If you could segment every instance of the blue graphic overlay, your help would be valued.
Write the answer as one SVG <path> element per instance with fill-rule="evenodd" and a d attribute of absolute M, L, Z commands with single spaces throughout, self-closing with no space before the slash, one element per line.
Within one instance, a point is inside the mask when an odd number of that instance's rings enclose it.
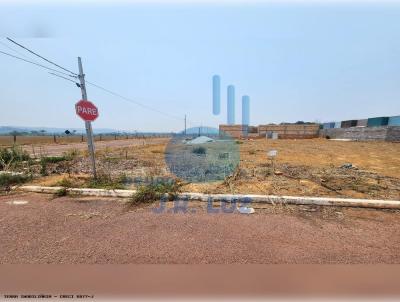
<path fill-rule="evenodd" d="M 233 85 L 229 85 L 227 89 L 227 124 L 230 125 L 234 125 L 235 123 L 235 89 Z"/>
<path fill-rule="evenodd" d="M 248 127 L 250 120 L 250 100 L 249 96 L 246 95 L 242 97 L 242 125 L 247 125 Z"/>
<path fill-rule="evenodd" d="M 220 88 L 220 76 L 214 74 L 212 82 L 213 88 L 213 114 L 215 115 L 219 115 L 220 113 L 220 99 L 221 95 Z"/>
<path fill-rule="evenodd" d="M 179 178 L 186 181 L 194 183 L 203 182 L 210 182 L 223 180 L 228 176 L 232 174 L 238 166 L 240 159 L 239 146 L 231 136 L 214 128 L 206 134 L 199 133 L 198 128 L 189 128 L 186 134 L 177 134 L 170 140 L 166 148 L 165 155 L 165 161 L 170 172 Z"/>
<path fill-rule="evenodd" d="M 214 75 L 212 78 L 212 99 L 213 115 L 220 115 L 221 101 L 221 77 L 218 75 Z M 235 88 L 232 84 L 227 87 L 227 125 L 235 125 Z M 242 125 L 246 126 L 250 125 L 250 97 L 245 94 L 242 98 Z"/>

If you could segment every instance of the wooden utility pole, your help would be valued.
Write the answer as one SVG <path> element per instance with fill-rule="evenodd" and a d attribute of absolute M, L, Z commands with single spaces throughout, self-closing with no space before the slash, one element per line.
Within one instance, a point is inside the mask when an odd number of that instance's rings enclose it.
<path fill-rule="evenodd" d="M 85 121 L 85 125 L 87 137 L 88 147 L 91 162 L 93 177 L 97 178 L 96 168 L 95 157 L 95 151 L 93 139 L 91 122 L 89 121 Z M 85 76 L 83 72 L 82 62 L 80 57 L 78 57 L 78 61 L 79 73 L 78 77 L 80 81 L 80 86 L 83 100 L 87 100 L 87 95 L 85 81 Z"/>

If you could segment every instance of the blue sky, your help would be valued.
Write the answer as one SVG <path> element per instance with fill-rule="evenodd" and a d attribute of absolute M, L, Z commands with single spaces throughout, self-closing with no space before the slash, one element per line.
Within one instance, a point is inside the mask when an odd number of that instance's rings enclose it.
<path fill-rule="evenodd" d="M 66 67 L 77 71 L 77 55 L 82 57 L 87 79 L 127 97 L 177 117 L 173 118 L 142 108 L 88 85 L 88 98 L 98 106 L 101 115 L 92 127 L 150 131 L 177 131 L 183 129 L 183 117 L 186 113 L 191 126 L 215 126 L 226 121 L 226 87 L 232 83 L 236 89 L 236 122 L 241 120 L 240 98 L 245 94 L 251 98 L 250 119 L 252 125 L 274 122 L 317 121 L 331 121 L 400 114 L 400 5 L 395 3 L 364 3 L 360 1 L 323 4 L 302 2 L 279 4 L 275 2 L 245 4 L 241 2 L 213 4 L 209 2 L 201 4 L 166 3 L 72 4 L 0 4 L 0 41 L 15 49 L 4 37 L 8 36 Z M 71 83 L 51 76 L 44 70 L 1 55 L 0 125 L 14 125 L 56 127 L 83 127 L 83 122 L 74 114 L 74 103 L 80 99 L 80 90 Z M 221 75 L 222 105 L 220 116 L 212 116 L 212 77 L 215 73 Z M 12 52 L 1 44 L 0 50 Z"/>

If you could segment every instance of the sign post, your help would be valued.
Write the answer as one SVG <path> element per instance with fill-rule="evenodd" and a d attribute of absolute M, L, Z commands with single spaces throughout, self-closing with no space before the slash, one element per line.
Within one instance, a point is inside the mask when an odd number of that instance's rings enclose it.
<path fill-rule="evenodd" d="M 268 157 L 271 161 L 272 168 L 274 173 L 275 173 L 275 159 L 278 153 L 278 151 L 276 150 L 271 150 L 267 152 L 267 155 Z"/>
<path fill-rule="evenodd" d="M 93 139 L 91 121 L 94 121 L 98 116 L 98 111 L 96 106 L 92 103 L 87 100 L 87 95 L 86 90 L 85 81 L 81 59 L 82 58 L 78 57 L 78 61 L 79 73 L 78 77 L 80 81 L 80 86 L 82 95 L 82 99 L 75 106 L 76 112 L 84 121 L 85 119 L 85 124 L 89 154 L 91 159 L 91 163 L 93 176 L 95 179 L 97 176 L 96 172 L 95 155 L 95 151 Z"/>

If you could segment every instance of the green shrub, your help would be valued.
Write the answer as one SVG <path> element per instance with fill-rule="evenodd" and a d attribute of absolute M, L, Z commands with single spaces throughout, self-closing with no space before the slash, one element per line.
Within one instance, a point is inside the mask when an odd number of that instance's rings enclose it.
<path fill-rule="evenodd" d="M 165 196 L 170 200 L 174 200 L 177 196 L 180 190 L 181 184 L 174 182 L 153 183 L 145 185 L 139 186 L 135 194 L 131 197 L 130 202 L 131 205 L 143 203 L 150 203 L 155 201 L 160 200 Z"/>
<path fill-rule="evenodd" d="M 58 184 L 56 185 L 61 186 L 67 188 L 73 187 L 74 186 L 72 181 L 69 178 L 65 177 L 56 183 Z"/>
<path fill-rule="evenodd" d="M 133 180 L 124 173 L 123 173 L 119 175 L 116 180 L 118 183 L 123 184 L 131 183 L 132 181 Z"/>
<path fill-rule="evenodd" d="M 62 197 L 67 195 L 68 194 L 68 190 L 67 192 L 66 188 L 62 188 L 58 190 L 57 189 L 56 193 L 53 194 L 57 197 Z"/>
<path fill-rule="evenodd" d="M 123 183 L 121 183 L 119 179 L 113 180 L 110 175 L 99 173 L 96 179 L 91 179 L 88 184 L 89 189 L 90 188 L 96 188 L 113 190 L 116 189 L 125 189 L 125 187 Z"/>
<path fill-rule="evenodd" d="M 206 148 L 199 146 L 201 147 L 195 147 L 192 151 L 192 153 L 199 155 L 203 155 L 206 154 Z"/>
<path fill-rule="evenodd" d="M 46 176 L 48 175 L 47 168 L 48 164 L 51 163 L 53 164 L 65 161 L 68 161 L 72 159 L 70 158 L 65 155 L 63 156 L 58 156 L 42 157 L 40 161 L 41 169 L 40 168 L 40 173 L 42 176 Z"/>
<path fill-rule="evenodd" d="M 115 178 L 114 179 L 109 175 L 99 172 L 96 179 L 91 178 L 86 181 L 79 181 L 79 179 L 71 177 L 65 177 L 60 180 L 56 183 L 56 186 L 61 186 L 65 188 L 79 187 L 84 188 L 82 187 L 101 189 L 107 189 L 111 190 L 118 189 L 125 189 L 125 184 L 129 183 L 132 180 L 124 174 L 122 174 Z"/>
<path fill-rule="evenodd" d="M 48 175 L 47 168 L 47 161 L 43 160 L 41 160 L 40 163 L 40 173 L 42 176 L 46 176 Z"/>
<path fill-rule="evenodd" d="M 8 168 L 14 164 L 19 162 L 31 160 L 29 154 L 25 151 L 23 151 L 21 147 L 14 145 L 13 147 L 9 148 L 0 148 L 0 170 L 4 170 Z"/>
<path fill-rule="evenodd" d="M 65 156 L 58 157 L 56 156 L 52 156 L 50 157 L 43 157 L 41 158 L 41 162 L 50 163 L 58 163 L 63 161 L 70 160 Z"/>
<path fill-rule="evenodd" d="M 20 174 L 13 174 L 7 173 L 3 173 L 1 174 L 0 175 L 0 188 L 4 188 L 9 186 L 21 184 L 26 182 L 30 180 L 31 178 L 31 176 Z"/>
<path fill-rule="evenodd" d="M 67 160 L 71 160 L 74 159 L 80 155 L 80 151 L 77 149 L 73 149 L 69 150 L 63 153 L 63 157 Z"/>

